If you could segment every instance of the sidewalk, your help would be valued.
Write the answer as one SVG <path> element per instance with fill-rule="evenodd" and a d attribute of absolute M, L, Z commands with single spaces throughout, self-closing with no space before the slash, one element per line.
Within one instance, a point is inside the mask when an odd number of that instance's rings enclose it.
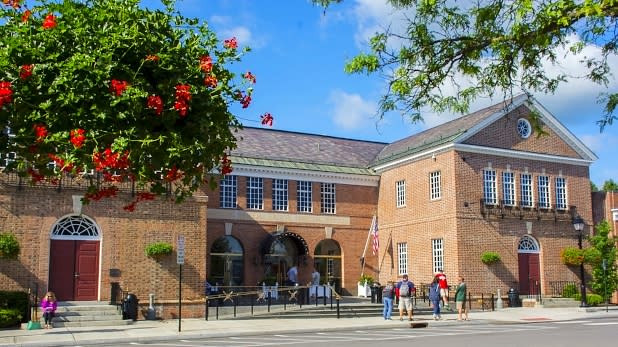
<path fill-rule="evenodd" d="M 124 342 L 144 342 L 161 341 L 182 338 L 237 336 L 268 333 L 273 334 L 283 334 L 293 332 L 331 331 L 345 329 L 383 329 L 409 326 L 407 321 L 401 322 L 397 318 L 387 322 L 380 317 L 366 317 L 362 318 L 315 318 L 311 319 L 277 318 L 268 318 L 234 319 L 206 321 L 202 319 L 182 319 L 179 332 L 179 320 L 151 321 L 140 320 L 131 325 L 115 326 L 43 329 L 37 330 L 0 330 L 0 346 L 69 346 L 95 344 L 110 344 Z M 522 323 L 618 317 L 618 306 L 610 306 L 607 313 L 604 306 L 584 309 L 580 308 L 506 308 L 496 311 L 474 311 L 469 314 L 470 321 L 457 322 L 455 313 L 444 313 L 442 321 L 431 320 L 431 314 L 420 314 L 415 316 L 415 321 L 426 321 L 430 326 L 439 325 L 460 325 L 472 322 L 491 324 L 502 323 Z"/>

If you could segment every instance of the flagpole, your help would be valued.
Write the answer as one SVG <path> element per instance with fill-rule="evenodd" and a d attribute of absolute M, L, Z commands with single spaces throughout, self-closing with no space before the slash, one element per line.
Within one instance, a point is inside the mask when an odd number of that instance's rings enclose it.
<path fill-rule="evenodd" d="M 363 275 L 364 274 L 365 262 L 366 264 L 365 259 L 366 251 L 371 235 L 373 223 L 375 223 L 375 219 L 376 217 L 374 214 L 372 221 L 372 223 L 369 229 L 368 228 L 368 233 L 365 245 L 361 259 L 362 263 L 361 275 Z"/>

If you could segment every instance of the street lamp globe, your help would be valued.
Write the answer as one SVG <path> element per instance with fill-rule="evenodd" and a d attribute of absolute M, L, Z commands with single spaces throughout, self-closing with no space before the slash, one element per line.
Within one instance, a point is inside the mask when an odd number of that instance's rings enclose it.
<path fill-rule="evenodd" d="M 573 226 L 575 230 L 579 233 L 580 233 L 583 231 L 585 224 L 582 218 L 578 215 L 573 219 Z"/>

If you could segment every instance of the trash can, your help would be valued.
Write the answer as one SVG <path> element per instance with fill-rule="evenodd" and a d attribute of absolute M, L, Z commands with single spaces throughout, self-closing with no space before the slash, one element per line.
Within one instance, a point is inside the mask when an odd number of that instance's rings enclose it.
<path fill-rule="evenodd" d="M 520 298 L 519 300 L 519 295 L 518 291 L 514 288 L 510 288 L 508 292 L 509 306 L 512 307 L 521 307 Z"/>
<path fill-rule="evenodd" d="M 128 293 L 126 297 L 123 302 L 123 319 L 130 319 L 134 321 L 138 320 L 137 319 L 138 303 L 139 301 L 136 296 L 132 293 Z"/>

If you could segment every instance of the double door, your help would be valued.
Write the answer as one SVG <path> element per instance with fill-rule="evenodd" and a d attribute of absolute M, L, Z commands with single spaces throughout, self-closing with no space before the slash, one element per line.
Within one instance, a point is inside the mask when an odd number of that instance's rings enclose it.
<path fill-rule="evenodd" d="M 51 240 L 49 276 L 49 289 L 55 293 L 59 301 L 94 301 L 98 299 L 99 265 L 99 241 L 71 240 Z"/>

